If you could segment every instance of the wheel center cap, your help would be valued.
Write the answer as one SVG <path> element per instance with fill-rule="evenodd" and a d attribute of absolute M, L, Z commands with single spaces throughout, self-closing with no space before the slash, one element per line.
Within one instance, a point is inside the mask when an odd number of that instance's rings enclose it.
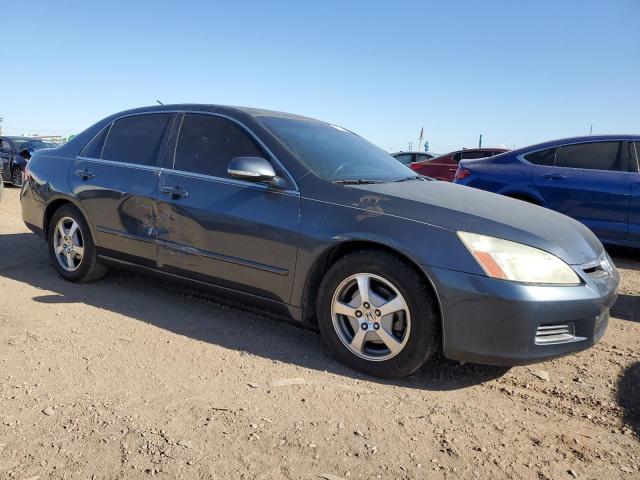
<path fill-rule="evenodd" d="M 368 310 L 365 314 L 365 317 L 368 322 L 373 322 L 374 318 L 374 315 L 369 311 Z"/>

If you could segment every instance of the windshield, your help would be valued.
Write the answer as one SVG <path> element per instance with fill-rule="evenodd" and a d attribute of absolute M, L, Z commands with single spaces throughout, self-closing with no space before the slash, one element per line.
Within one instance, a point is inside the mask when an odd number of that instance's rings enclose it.
<path fill-rule="evenodd" d="M 21 139 L 12 139 L 12 141 L 16 146 L 18 150 L 30 149 L 35 151 L 40 149 L 47 148 L 57 148 L 58 146 L 57 144 L 50 142 L 43 141 L 39 140 Z"/>
<path fill-rule="evenodd" d="M 325 180 L 335 182 L 356 180 L 363 181 L 385 182 L 412 177 L 416 177 L 416 173 L 379 148 L 355 134 L 343 128 L 317 121 L 275 117 L 261 117 L 261 122 L 311 171 Z"/>

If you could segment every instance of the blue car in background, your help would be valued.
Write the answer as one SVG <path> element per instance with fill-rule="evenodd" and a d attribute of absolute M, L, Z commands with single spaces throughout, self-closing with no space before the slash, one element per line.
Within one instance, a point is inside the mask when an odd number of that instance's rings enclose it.
<path fill-rule="evenodd" d="M 603 243 L 640 248 L 640 135 L 603 135 L 571 138 L 547 142 L 511 151 L 488 158 L 462 161 L 456 174 L 455 183 L 493 192 L 549 208 L 579 220 L 591 229 Z"/>

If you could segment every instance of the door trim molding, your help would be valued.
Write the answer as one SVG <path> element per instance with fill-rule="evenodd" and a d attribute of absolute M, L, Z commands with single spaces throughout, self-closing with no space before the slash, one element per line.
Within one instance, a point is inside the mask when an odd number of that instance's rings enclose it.
<path fill-rule="evenodd" d="M 221 261 L 260 270 L 279 275 L 286 276 L 289 274 L 289 270 L 248 260 L 226 255 L 204 250 L 193 247 L 189 247 L 172 242 L 164 240 L 157 239 L 158 247 L 163 247 L 168 250 L 183 254 L 198 256 Z M 160 263 L 158 267 L 162 267 Z"/>

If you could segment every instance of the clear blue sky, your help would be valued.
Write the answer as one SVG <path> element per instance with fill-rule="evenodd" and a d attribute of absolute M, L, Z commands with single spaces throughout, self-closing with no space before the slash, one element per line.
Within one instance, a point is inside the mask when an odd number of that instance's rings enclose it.
<path fill-rule="evenodd" d="M 553 138 L 587 133 L 592 122 L 596 133 L 640 133 L 640 0 L 617 0 L 351 1 L 347 0 L 287 1 L 22 1 L 0 0 L 0 59 L 0 113 L 6 133 L 75 134 L 108 114 L 161 100 L 166 103 L 193 102 L 254 106 L 293 112 L 329 121 L 355 131 L 385 149 L 406 149 L 410 140 L 415 144 L 422 125 L 434 151 L 477 145 L 478 134 L 483 133 L 485 145 L 523 145 Z"/>

